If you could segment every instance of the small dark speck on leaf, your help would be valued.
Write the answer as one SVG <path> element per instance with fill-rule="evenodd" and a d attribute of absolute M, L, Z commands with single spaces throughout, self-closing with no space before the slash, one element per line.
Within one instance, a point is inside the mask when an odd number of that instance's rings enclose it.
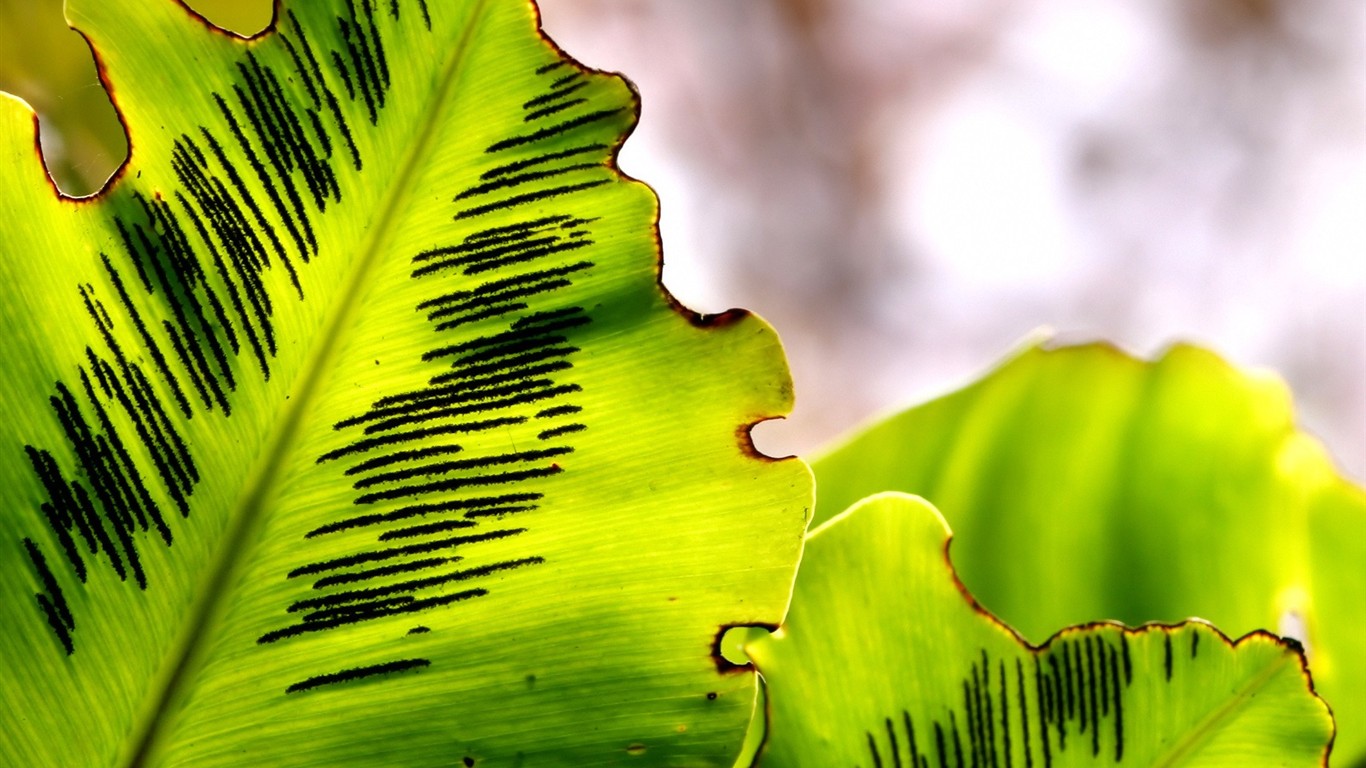
<path fill-rule="evenodd" d="M 535 686 L 537 679 L 535 674 L 529 674 L 525 676 L 525 681 L 528 688 L 531 688 Z"/>
<path fill-rule="evenodd" d="M 471 768 L 475 765 L 475 760 L 471 757 L 467 756 L 462 760 L 464 767 Z"/>
<path fill-rule="evenodd" d="M 706 696 L 708 700 L 715 700 L 718 698 L 718 694 L 715 692 L 708 692 Z"/>
<path fill-rule="evenodd" d="M 627 747 L 627 753 L 633 755 L 641 755 L 646 753 L 646 746 L 642 744 L 633 744 Z"/>

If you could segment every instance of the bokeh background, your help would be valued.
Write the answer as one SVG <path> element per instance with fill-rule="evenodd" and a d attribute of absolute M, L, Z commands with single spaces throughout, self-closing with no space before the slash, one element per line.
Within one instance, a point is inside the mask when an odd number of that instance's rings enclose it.
<path fill-rule="evenodd" d="M 805 453 L 879 413 L 948 391 L 979 375 L 1041 326 L 1068 340 L 1109 339 L 1138 354 L 1153 354 L 1177 339 L 1209 345 L 1240 365 L 1278 370 L 1294 389 L 1303 426 L 1323 438 L 1349 476 L 1366 479 L 1366 3 L 1351 0 L 541 0 L 544 27 L 560 46 L 588 65 L 627 73 L 643 94 L 642 122 L 620 157 L 624 171 L 651 184 L 661 196 L 666 286 L 702 312 L 747 306 L 777 325 L 788 349 L 799 397 L 793 416 L 755 430 L 759 446 L 772 454 Z M 74 195 L 93 191 L 117 164 L 126 146 L 81 38 L 65 28 L 58 0 L 0 0 L 0 88 L 24 96 L 41 114 L 45 153 L 58 184 Z M 266 0 L 199 0 L 189 3 L 224 27 L 251 34 L 270 20 Z"/>

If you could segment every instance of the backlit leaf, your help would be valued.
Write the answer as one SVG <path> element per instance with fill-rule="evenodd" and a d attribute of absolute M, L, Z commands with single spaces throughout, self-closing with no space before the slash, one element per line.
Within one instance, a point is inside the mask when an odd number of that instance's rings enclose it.
<path fill-rule="evenodd" d="M 533 6 L 521 0 L 285 2 L 267 32 L 247 41 L 211 28 L 176 2 L 71 0 L 67 17 L 90 40 L 128 131 L 132 155 L 111 186 L 91 200 L 60 199 L 43 176 L 32 113 L 20 101 L 0 96 L 0 259 L 3 410 L 0 428 L 0 702 L 0 764 L 29 766 L 596 765 L 726 765 L 738 750 L 755 692 L 752 675 L 721 674 L 712 647 L 726 625 L 777 622 L 787 599 L 812 487 L 801 462 L 767 460 L 752 451 L 747 426 L 787 411 L 792 393 L 780 347 L 767 324 L 742 312 L 703 318 L 677 307 L 659 287 L 654 195 L 615 170 L 616 149 L 637 118 L 636 98 L 625 82 L 575 64 L 539 36 Z"/>
<path fill-rule="evenodd" d="M 769 718 L 766 742 L 757 764 L 766 768 L 815 765 L 888 766 L 1162 766 L 1315 766 L 1324 764 L 1333 732 L 1328 709 L 1314 695 L 1298 648 L 1262 632 L 1233 641 L 1202 622 L 1130 629 L 1111 623 L 1068 628 L 1033 648 L 979 607 L 958 585 L 948 561 L 947 528 L 935 510 L 920 499 L 896 493 L 871 497 L 810 534 L 788 619 L 779 633 L 750 643 L 746 648 L 766 679 Z"/>
<path fill-rule="evenodd" d="M 891 489 L 921 495 L 941 509 L 955 531 L 955 562 L 964 582 L 981 603 L 1033 642 L 1041 642 L 1060 627 L 1105 618 L 1132 624 L 1200 617 L 1236 636 L 1262 628 L 1303 641 L 1317 690 L 1332 709 L 1338 726 L 1333 761 L 1344 766 L 1366 762 L 1366 493 L 1338 475 L 1319 443 L 1295 429 L 1288 392 L 1278 379 L 1242 373 L 1205 350 L 1179 345 L 1155 362 L 1139 361 L 1103 344 L 1060 348 L 1029 347 L 981 382 L 873 425 L 814 462 L 821 492 L 815 519 L 822 521 L 867 494 Z"/>

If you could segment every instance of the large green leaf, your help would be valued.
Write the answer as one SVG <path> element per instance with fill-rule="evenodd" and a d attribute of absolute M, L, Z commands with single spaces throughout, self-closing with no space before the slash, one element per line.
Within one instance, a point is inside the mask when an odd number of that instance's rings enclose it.
<path fill-rule="evenodd" d="M 1294 428 L 1289 396 L 1279 379 L 1243 374 L 1206 351 L 1179 345 L 1153 364 L 1137 360 L 1105 345 L 1058 348 L 1030 347 L 983 380 L 963 390 L 878 423 L 814 462 L 821 492 L 815 519 L 824 520 L 866 494 L 892 489 L 922 495 L 942 510 L 956 532 L 955 562 L 966 586 L 994 613 L 1036 643 L 1060 627 L 1103 618 L 1136 623 L 1202 617 L 1233 634 L 1266 629 L 1303 640 L 1317 689 L 1334 711 L 1339 730 L 1333 754 L 1339 766 L 1366 762 L 1366 511 L 1366 494 L 1337 475 L 1319 444 Z"/>
<path fill-rule="evenodd" d="M 894 493 L 873 496 L 811 533 L 788 619 L 780 631 L 746 646 L 767 682 L 769 720 L 766 741 L 757 763 L 765 768 L 817 765 L 910 766 L 1197 766 L 1318 766 L 1325 762 L 1332 736 L 1332 720 L 1323 702 L 1313 695 L 1298 647 L 1261 632 L 1232 641 L 1208 625 L 1197 623 L 1129 629 L 1113 624 L 1094 624 L 1060 631 L 1040 647 L 1031 647 L 966 596 L 948 564 L 948 527 L 934 509 L 917 498 Z"/>
<path fill-rule="evenodd" d="M 680 308 L 659 288 L 654 195 L 616 172 L 615 150 L 636 119 L 636 98 L 623 80 L 582 69 L 541 38 L 526 0 L 287 2 L 268 31 L 248 41 L 212 29 L 178 3 L 146 0 L 71 0 L 67 17 L 90 40 L 130 135 L 131 157 L 111 186 L 92 200 L 59 199 L 42 174 L 31 111 L 0 96 L 1 336 L 5 341 L 0 520 L 0 764 L 29 766 L 400 765 L 724 765 L 738 750 L 754 697 L 753 675 L 727 673 L 712 652 L 722 627 L 778 621 L 787 600 L 812 492 L 803 463 L 767 460 L 752 451 L 747 426 L 787 411 L 792 390 L 772 329 L 742 312 L 703 318 Z"/>

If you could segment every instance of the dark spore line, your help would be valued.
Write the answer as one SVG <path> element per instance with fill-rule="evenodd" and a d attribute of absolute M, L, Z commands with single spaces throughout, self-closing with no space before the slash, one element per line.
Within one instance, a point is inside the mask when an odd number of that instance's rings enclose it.
<path fill-rule="evenodd" d="M 314 676 L 293 684 L 286 689 L 286 693 L 295 693 L 327 685 L 337 684 L 381 675 L 385 675 L 427 667 L 430 663 L 429 659 L 416 658 L 397 660 L 369 666 L 355 667 L 328 674 Z"/>
<path fill-rule="evenodd" d="M 1023 752 L 1023 768 L 1050 768 L 1055 755 L 1068 751 L 1067 731 L 1092 737 L 1070 745 L 1086 744 L 1095 758 L 1101 758 L 1102 728 L 1109 728 L 1113 738 L 1113 761 L 1122 762 L 1124 752 L 1123 691 L 1130 684 L 1120 672 L 1128 642 L 1120 632 L 1114 643 L 1102 635 L 1056 640 L 1047 649 L 1034 652 L 1032 682 L 1022 659 L 1016 659 L 1013 676 L 1004 660 L 991 658 L 985 651 L 960 682 L 961 702 L 919 728 L 908 710 L 902 710 L 899 717 L 886 717 L 877 727 L 863 732 L 869 758 L 874 765 L 929 766 L 933 755 L 941 766 L 992 768 L 1015 768 L 1016 751 Z M 934 754 L 921 754 L 917 733 L 928 733 L 927 726 L 934 730 Z"/>

